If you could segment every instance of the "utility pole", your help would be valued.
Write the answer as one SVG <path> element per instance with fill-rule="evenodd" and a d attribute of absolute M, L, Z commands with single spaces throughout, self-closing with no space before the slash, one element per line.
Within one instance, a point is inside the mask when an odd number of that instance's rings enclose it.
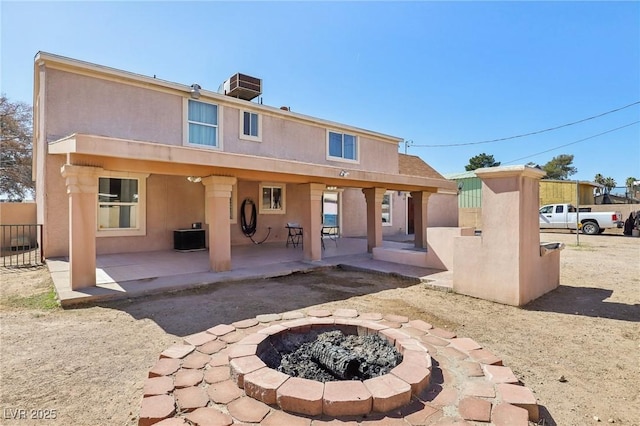
<path fill-rule="evenodd" d="M 413 140 L 405 140 L 403 141 L 404 145 L 404 152 L 405 156 L 407 154 L 408 146 L 413 144 Z"/>

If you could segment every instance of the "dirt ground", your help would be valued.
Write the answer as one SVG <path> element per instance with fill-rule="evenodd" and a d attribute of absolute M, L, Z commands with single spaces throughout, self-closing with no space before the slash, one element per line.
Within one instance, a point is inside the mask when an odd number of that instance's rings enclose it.
<path fill-rule="evenodd" d="M 590 425 L 598 422 L 640 426 L 640 239 L 615 235 L 580 236 L 580 246 L 576 246 L 575 233 L 543 233 L 542 241 L 562 241 L 568 245 L 561 255 L 561 287 L 521 309 L 440 291 L 393 277 L 349 271 L 327 270 L 272 279 L 218 285 L 209 289 L 107 303 L 68 310 L 46 307 L 51 284 L 45 268 L 27 271 L 2 270 L 0 306 L 0 424 L 136 425 L 144 379 L 161 351 L 182 337 L 222 323 L 229 323 L 261 314 L 306 309 L 312 306 L 355 308 L 359 310 L 398 314 L 425 321 L 473 339 L 503 359 L 521 381 L 537 395 L 545 425 Z M 56 420 L 32 420 L 30 416 L 52 417 Z M 12 420 L 24 410 L 27 420 Z"/>

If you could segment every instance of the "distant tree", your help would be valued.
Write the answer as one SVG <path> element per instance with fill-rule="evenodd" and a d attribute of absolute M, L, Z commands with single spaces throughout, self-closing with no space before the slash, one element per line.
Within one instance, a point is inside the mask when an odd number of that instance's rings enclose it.
<path fill-rule="evenodd" d="M 11 102 L 3 93 L 0 97 L 0 126 L 1 130 L 0 149 L 0 194 L 11 200 L 18 200 L 34 194 L 34 184 L 32 180 L 32 111 L 30 106 L 21 102 Z"/>
<path fill-rule="evenodd" d="M 616 182 L 613 178 L 609 177 L 605 177 L 601 174 L 599 173 L 595 175 L 594 180 L 595 182 L 604 186 L 604 190 L 605 194 L 610 194 L 611 189 L 615 187 L 617 183 Z"/>
<path fill-rule="evenodd" d="M 547 179 L 562 180 L 566 180 L 570 176 L 578 172 L 577 168 L 573 167 L 572 164 L 574 156 L 573 155 L 561 154 L 553 158 L 542 167 L 542 168 L 547 174 L 545 178 Z"/>
<path fill-rule="evenodd" d="M 465 171 L 472 171 L 480 168 L 491 167 L 495 167 L 500 165 L 500 162 L 496 162 L 493 155 L 489 155 L 485 153 L 480 154 L 475 156 L 469 159 L 469 164 L 465 166 Z"/>

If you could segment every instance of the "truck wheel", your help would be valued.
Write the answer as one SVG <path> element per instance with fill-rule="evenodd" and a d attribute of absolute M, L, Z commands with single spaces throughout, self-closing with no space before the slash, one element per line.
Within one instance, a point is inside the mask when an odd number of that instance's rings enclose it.
<path fill-rule="evenodd" d="M 595 222 L 589 221 L 582 223 L 582 231 L 584 234 L 591 235 L 595 235 L 599 233 L 600 231 L 599 225 Z"/>

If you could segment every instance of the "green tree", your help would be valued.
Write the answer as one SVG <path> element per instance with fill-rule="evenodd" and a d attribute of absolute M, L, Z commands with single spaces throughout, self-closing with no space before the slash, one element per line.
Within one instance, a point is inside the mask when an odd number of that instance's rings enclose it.
<path fill-rule="evenodd" d="M 11 102 L 3 93 L 0 97 L 0 126 L 1 130 L 0 149 L 0 194 L 11 200 L 23 199 L 34 194 L 34 183 L 32 179 L 32 111 L 30 106 L 21 102 Z"/>
<path fill-rule="evenodd" d="M 468 171 L 476 170 L 476 169 L 488 167 L 495 167 L 500 165 L 500 162 L 496 162 L 493 155 L 489 155 L 485 153 L 480 154 L 475 156 L 469 159 L 469 164 L 465 166 L 465 170 Z"/>
<path fill-rule="evenodd" d="M 616 186 L 616 182 L 613 178 L 609 177 L 605 177 L 601 174 L 599 173 L 595 175 L 594 180 L 595 182 L 604 186 L 604 190 L 605 194 L 610 194 L 611 189 L 612 189 Z"/>
<path fill-rule="evenodd" d="M 574 155 L 561 154 L 553 158 L 542 167 L 542 168 L 547 174 L 545 178 L 548 179 L 562 180 L 566 180 L 570 176 L 578 172 L 577 168 L 572 166 Z"/>

